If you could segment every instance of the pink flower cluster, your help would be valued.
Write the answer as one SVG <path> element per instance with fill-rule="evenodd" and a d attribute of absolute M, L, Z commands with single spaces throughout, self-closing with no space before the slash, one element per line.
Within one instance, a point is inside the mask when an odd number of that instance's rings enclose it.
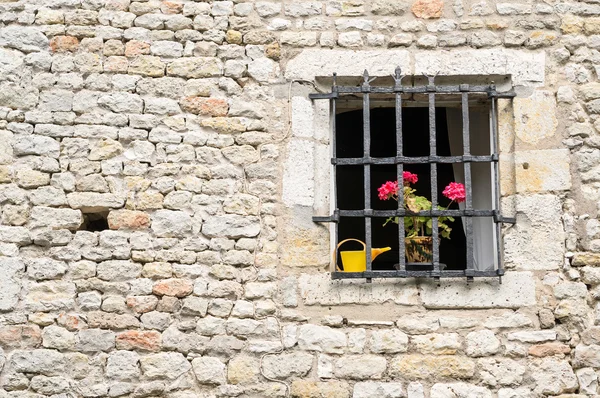
<path fill-rule="evenodd" d="M 453 201 L 455 201 L 458 203 L 464 202 L 466 199 L 465 186 L 461 183 L 452 182 L 442 191 L 443 195 Z"/>
<path fill-rule="evenodd" d="M 380 200 L 386 200 L 398 195 L 398 181 L 386 181 L 378 190 L 379 194 L 378 195 Z M 418 176 L 415 174 L 407 171 L 403 171 L 403 185 L 415 184 L 418 180 Z"/>
<path fill-rule="evenodd" d="M 386 200 L 391 198 L 397 195 L 398 193 L 398 185 L 397 181 L 387 181 L 379 188 L 378 189 L 378 195 L 380 200 Z"/>

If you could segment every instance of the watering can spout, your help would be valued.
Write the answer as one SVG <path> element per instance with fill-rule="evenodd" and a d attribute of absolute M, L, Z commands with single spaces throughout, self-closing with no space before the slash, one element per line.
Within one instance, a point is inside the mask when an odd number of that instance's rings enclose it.
<path fill-rule="evenodd" d="M 372 260 L 373 260 L 378 256 L 383 253 L 391 250 L 391 247 L 385 247 L 383 248 L 373 248 L 372 251 Z"/>

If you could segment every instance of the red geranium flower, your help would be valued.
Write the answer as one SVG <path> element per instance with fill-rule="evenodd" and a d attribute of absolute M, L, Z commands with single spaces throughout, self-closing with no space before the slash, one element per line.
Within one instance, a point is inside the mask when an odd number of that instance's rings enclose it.
<path fill-rule="evenodd" d="M 417 175 L 407 171 L 404 171 L 403 174 L 403 181 L 404 185 L 413 184 L 417 183 L 418 179 L 418 177 Z"/>
<path fill-rule="evenodd" d="M 379 188 L 378 189 L 379 194 L 378 195 L 380 200 L 385 200 L 389 199 L 398 194 L 398 185 L 397 181 L 387 181 Z"/>
<path fill-rule="evenodd" d="M 455 201 L 458 203 L 464 202 L 466 199 L 465 186 L 461 183 L 452 182 L 442 191 L 443 195 L 453 201 Z"/>

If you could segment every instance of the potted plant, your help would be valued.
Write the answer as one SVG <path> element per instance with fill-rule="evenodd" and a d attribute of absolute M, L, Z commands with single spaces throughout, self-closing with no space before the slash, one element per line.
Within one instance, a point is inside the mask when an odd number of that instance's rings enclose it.
<path fill-rule="evenodd" d="M 432 217 L 410 215 L 404 217 L 405 234 L 405 252 L 408 263 L 424 263 L 432 261 L 433 244 L 432 233 Z M 406 170 L 403 174 L 402 189 L 404 209 L 415 213 L 432 209 L 432 202 L 425 197 L 417 195 L 415 189 L 410 186 L 418 181 L 418 176 Z M 441 193 L 451 201 L 446 208 L 438 206 L 439 210 L 446 210 L 455 202 L 460 203 L 465 201 L 465 188 L 463 184 L 452 181 Z M 384 200 L 394 199 L 398 201 L 399 189 L 398 181 L 387 181 L 378 189 L 379 199 Z M 443 238 L 449 239 L 452 229 L 448 224 L 454 221 L 453 217 L 441 215 L 438 219 L 438 234 Z M 387 225 L 389 222 L 398 223 L 400 217 L 389 217 L 383 225 Z"/>

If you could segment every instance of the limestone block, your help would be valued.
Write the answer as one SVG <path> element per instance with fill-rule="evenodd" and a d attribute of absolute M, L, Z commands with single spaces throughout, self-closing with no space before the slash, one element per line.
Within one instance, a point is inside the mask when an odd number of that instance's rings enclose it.
<path fill-rule="evenodd" d="M 388 353 L 395 353 L 406 352 L 408 348 L 408 336 L 399 330 L 392 329 L 390 330 L 374 330 L 371 334 L 369 345 L 370 352 L 381 354 Z"/>
<path fill-rule="evenodd" d="M 508 272 L 503 278 L 501 286 L 496 278 L 486 279 L 478 279 L 469 285 L 456 283 L 456 281 L 442 281 L 439 287 L 433 283 L 423 283 L 420 287 L 420 294 L 423 304 L 427 308 L 517 308 L 534 305 L 536 301 L 535 294 L 535 281 L 531 272 Z"/>
<path fill-rule="evenodd" d="M 132 381 L 138 378 L 140 374 L 139 363 L 140 357 L 138 353 L 130 351 L 113 351 L 108 357 L 106 365 L 106 374 L 108 378 L 115 380 L 127 381 L 131 380 Z"/>
<path fill-rule="evenodd" d="M 336 377 L 343 379 L 365 380 L 368 379 L 381 379 L 383 374 L 386 370 L 387 364 L 385 357 L 374 355 L 347 355 L 341 357 L 335 361 L 334 373 Z"/>
<path fill-rule="evenodd" d="M 26 136 L 17 136 L 14 140 L 13 151 L 15 156 L 24 156 L 29 155 L 48 156 L 54 158 L 58 158 L 60 151 L 60 143 L 53 138 L 35 135 L 28 135 Z"/>
<path fill-rule="evenodd" d="M 329 327 L 307 324 L 299 327 L 298 332 L 298 343 L 300 348 L 304 350 L 315 351 L 330 353 L 342 353 L 347 344 L 346 335 L 342 332 Z"/>
<path fill-rule="evenodd" d="M 556 101 L 552 93 L 544 91 L 535 91 L 531 97 L 525 98 L 515 98 L 513 101 L 514 110 L 515 132 L 516 136 L 521 140 L 527 143 L 534 144 L 551 137 L 555 135 L 558 123 L 556 115 Z"/>
<path fill-rule="evenodd" d="M 90 352 L 111 351 L 115 346 L 115 332 L 98 329 L 87 329 L 79 331 L 76 348 L 78 351 L 85 352 Z"/>
<path fill-rule="evenodd" d="M 486 388 L 464 383 L 452 383 L 450 384 L 434 384 L 430 391 L 430 397 L 433 398 L 466 397 L 492 398 L 492 392 Z"/>
<path fill-rule="evenodd" d="M 189 371 L 192 367 L 186 359 L 181 353 L 165 352 L 142 357 L 140 360 L 141 369 L 144 376 L 150 379 L 163 379 L 174 380 L 185 373 Z"/>
<path fill-rule="evenodd" d="M 513 389 L 509 388 L 503 388 L 498 391 L 498 398 L 534 398 L 537 396 L 531 389 L 526 387 Z"/>
<path fill-rule="evenodd" d="M 384 398 L 396 398 L 405 397 L 405 392 L 401 383 L 397 382 L 376 382 L 368 381 L 366 382 L 359 382 L 354 385 L 353 398 L 369 398 L 373 397 Z"/>
<path fill-rule="evenodd" d="M 233 357 L 229 362 L 227 368 L 227 379 L 230 384 L 248 384 L 257 381 L 259 373 L 258 365 L 256 362 L 255 358 L 244 355 Z"/>
<path fill-rule="evenodd" d="M 508 311 L 497 316 L 493 316 L 489 317 L 488 316 L 483 325 L 487 328 L 516 328 L 523 327 L 532 326 L 532 322 L 529 317 L 519 312 Z"/>
<path fill-rule="evenodd" d="M 223 64 L 218 58 L 204 57 L 200 57 L 196 58 L 183 58 L 177 59 L 167 65 L 167 74 L 170 76 L 180 77 L 196 79 L 196 78 L 215 77 L 222 75 L 223 71 Z"/>
<path fill-rule="evenodd" d="M 22 260 L 18 258 L 0 257 L 0 278 L 0 311 L 8 311 L 13 310 L 18 302 L 19 296 L 21 289 L 21 279 L 19 273 L 25 270 L 25 265 Z"/>
<path fill-rule="evenodd" d="M 288 145 L 283 177 L 283 201 L 289 207 L 296 205 L 312 207 L 314 198 L 314 165 L 315 161 L 314 156 L 314 143 L 308 141 L 297 139 L 291 139 Z M 307 133 L 310 134 L 310 129 Z"/>
<path fill-rule="evenodd" d="M 520 195 L 514 197 L 517 223 L 504 234 L 505 260 L 506 264 L 513 264 L 519 269 L 531 270 L 542 269 L 556 269 L 562 265 L 564 253 L 564 230 L 562 222 L 562 206 L 558 197 L 551 195 L 538 195 L 524 196 Z M 543 208 L 543 212 L 538 211 Z"/>
<path fill-rule="evenodd" d="M 47 50 L 49 42 L 47 38 L 39 28 L 18 26 L 8 26 L 0 29 L 0 46 L 13 48 L 27 53 L 31 52 Z"/>
<path fill-rule="evenodd" d="M 35 280 L 59 279 L 66 273 L 67 269 L 66 263 L 46 258 L 31 258 L 25 260 L 28 276 Z"/>
<path fill-rule="evenodd" d="M 557 336 L 556 331 L 552 330 L 540 330 L 538 331 L 520 331 L 511 333 L 507 335 L 508 340 L 514 340 L 523 342 L 534 343 L 539 342 L 556 340 Z"/>
<path fill-rule="evenodd" d="M 256 237 L 260 231 L 260 223 L 257 217 L 251 216 L 250 217 L 230 214 L 232 215 L 213 216 L 207 219 L 202 226 L 202 233 L 208 237 L 226 237 L 235 239 L 243 237 Z"/>
<path fill-rule="evenodd" d="M 55 350 L 43 349 L 38 349 L 30 351 L 14 351 L 11 356 L 8 362 L 8 365 L 17 372 L 40 374 L 48 376 L 57 376 L 64 374 L 66 362 L 64 355 Z"/>
<path fill-rule="evenodd" d="M 335 72 L 340 76 L 361 76 L 366 68 L 371 76 L 388 76 L 394 73 L 394 69 L 399 65 L 406 73 L 410 73 L 410 59 L 409 52 L 405 50 L 372 50 L 366 51 L 336 50 L 316 50 L 311 49 L 303 51 L 288 62 L 285 72 L 286 79 L 302 79 L 313 80 L 315 76 L 330 76 Z M 364 62 L 357 63 L 355 59 L 362 59 Z"/>
<path fill-rule="evenodd" d="M 598 386 L 597 375 L 592 368 L 585 368 L 576 370 L 576 375 L 578 379 L 579 385 L 579 392 L 590 395 L 595 395 L 597 391 Z"/>
<path fill-rule="evenodd" d="M 306 305 L 329 305 L 352 304 L 380 304 L 386 302 L 390 302 L 403 305 L 416 305 L 419 303 L 418 298 L 418 290 L 414 283 L 402 280 L 398 281 L 394 281 L 374 280 L 372 284 L 368 284 L 352 281 L 332 281 L 328 274 L 321 273 L 319 274 L 302 274 L 299 278 L 300 295 Z"/>
<path fill-rule="evenodd" d="M 80 209 L 85 212 L 105 211 L 114 208 L 120 208 L 124 206 L 125 201 L 124 197 L 116 194 L 108 193 L 82 192 L 75 192 L 67 195 L 67 199 L 70 206 L 75 209 Z"/>
<path fill-rule="evenodd" d="M 568 361 L 550 358 L 532 360 L 529 366 L 530 370 L 530 374 L 536 383 L 535 392 L 539 394 L 551 394 L 555 395 L 564 393 L 573 392 L 577 389 L 578 385 L 577 379 Z"/>
<path fill-rule="evenodd" d="M 462 50 L 434 51 L 421 51 L 414 53 L 414 75 L 433 75 L 437 74 L 444 75 L 511 75 L 513 85 L 542 85 L 545 77 L 545 55 L 544 51 L 536 52 L 498 48 L 492 49 Z M 542 113 L 542 119 L 546 118 Z"/>
<path fill-rule="evenodd" d="M 28 110 L 34 108 L 38 102 L 39 92 L 37 88 L 31 87 L 21 87 L 13 83 L 5 82 L 0 83 L 0 106 L 4 106 L 15 109 Z"/>
<path fill-rule="evenodd" d="M 552 150 L 518 151 L 514 153 L 514 160 L 516 191 L 518 193 L 554 191 L 563 191 L 571 188 L 570 160 L 569 149 L 555 149 Z"/>
<path fill-rule="evenodd" d="M 472 357 L 479 357 L 492 355 L 497 353 L 500 349 L 500 342 L 493 332 L 489 330 L 481 330 L 469 333 L 466 337 L 466 348 L 465 350 L 466 354 Z"/>
<path fill-rule="evenodd" d="M 52 348 L 60 350 L 69 350 L 74 348 L 76 341 L 76 335 L 64 328 L 55 325 L 51 325 L 44 328 L 42 336 L 43 340 L 42 347 L 48 348 Z"/>
<path fill-rule="evenodd" d="M 340 398 L 350 398 L 350 387 L 347 382 L 337 381 L 319 382 L 307 380 L 294 380 L 291 385 L 291 396 L 295 398 L 310 398 L 317 397 Z"/>
<path fill-rule="evenodd" d="M 578 344 L 575 349 L 573 364 L 576 367 L 583 367 L 587 366 L 592 367 L 600 367 L 600 346 L 595 344 L 589 345 Z"/>
<path fill-rule="evenodd" d="M 182 237 L 192 232 L 192 218 L 186 213 L 182 211 L 162 210 L 157 210 L 152 216 L 151 228 L 156 235 L 160 237 Z"/>
<path fill-rule="evenodd" d="M 39 206 L 40 207 L 33 207 L 31 212 L 30 225 L 32 228 L 47 227 L 54 229 L 62 229 L 77 230 L 83 221 L 82 213 L 78 210 L 62 208 L 55 208 Z"/>
<path fill-rule="evenodd" d="M 299 353 L 294 353 L 271 355 L 264 358 L 263 363 L 263 368 L 266 375 L 271 378 L 284 379 L 295 376 L 298 377 L 303 377 L 307 375 L 312 368 L 313 362 L 313 355 L 307 353 L 297 352 Z"/>
<path fill-rule="evenodd" d="M 406 315 L 401 318 L 396 322 L 396 326 L 400 329 L 410 334 L 423 334 L 427 333 L 434 332 L 440 328 L 440 321 L 437 316 L 424 314 L 419 314 L 415 315 Z"/>
<path fill-rule="evenodd" d="M 393 359 L 390 364 L 389 374 L 393 377 L 402 377 L 412 380 L 416 379 L 431 380 L 436 380 L 446 378 L 469 378 L 473 376 L 475 371 L 475 362 L 470 359 L 460 357 L 443 355 L 435 356 L 412 355 L 401 355 Z"/>
<path fill-rule="evenodd" d="M 194 359 L 192 362 L 193 370 L 197 380 L 201 384 L 216 384 L 218 385 L 226 383 L 226 368 L 225 364 L 215 357 L 200 357 Z"/>
<path fill-rule="evenodd" d="M 141 264 L 126 260 L 111 260 L 102 262 L 97 265 L 97 274 L 98 278 L 108 281 L 121 281 L 138 278 L 141 274 L 142 268 Z"/>
<path fill-rule="evenodd" d="M 74 307 L 74 301 L 76 294 L 76 289 L 75 284 L 65 281 L 48 281 L 39 283 L 31 283 L 26 287 L 27 291 L 24 302 L 25 308 L 30 311 L 38 311 L 43 312 L 52 311 L 69 310 Z"/>
<path fill-rule="evenodd" d="M 526 369 L 526 367 L 511 359 L 503 358 L 486 358 L 478 361 L 480 368 L 480 376 L 485 384 L 494 387 L 498 385 L 509 386 L 517 386 L 521 385 Z"/>
<path fill-rule="evenodd" d="M 420 353 L 425 354 L 448 355 L 453 355 L 457 353 L 457 351 L 461 349 L 461 343 L 459 335 L 455 333 L 438 333 L 434 334 L 430 334 L 415 336 L 411 338 L 412 343 L 415 349 Z"/>

